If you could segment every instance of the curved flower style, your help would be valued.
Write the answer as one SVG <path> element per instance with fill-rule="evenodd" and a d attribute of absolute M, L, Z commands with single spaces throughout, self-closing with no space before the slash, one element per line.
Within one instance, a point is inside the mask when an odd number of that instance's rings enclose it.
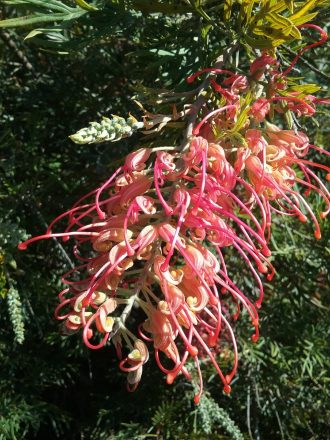
<path fill-rule="evenodd" d="M 253 342 L 259 338 L 258 309 L 262 303 L 264 294 L 263 279 L 271 280 L 275 271 L 269 260 L 271 253 L 268 246 L 273 214 L 295 216 L 304 223 L 310 217 L 314 225 L 316 239 L 321 237 L 319 223 L 306 198 L 311 191 L 317 192 L 325 200 L 326 208 L 321 217 L 325 217 L 330 211 L 329 193 L 314 168 L 326 170 L 330 177 L 330 169 L 306 158 L 311 150 L 327 153 L 310 143 L 305 133 L 291 129 L 282 129 L 267 120 L 271 114 L 292 111 L 298 116 L 314 114 L 317 103 L 326 103 L 310 95 L 303 97 L 290 90 L 275 58 L 265 53 L 251 64 L 250 78 L 220 69 L 205 69 L 187 78 L 192 83 L 200 74 L 225 75 L 222 81 L 211 79 L 210 85 L 222 104 L 219 108 L 204 107 L 201 119 L 195 126 L 187 148 L 153 149 L 142 148 L 127 155 L 124 162 L 105 183 L 79 200 L 73 207 L 52 222 L 44 235 L 33 238 L 19 245 L 20 250 L 36 240 L 52 237 L 75 238 L 74 254 L 80 264 L 63 276 L 62 281 L 67 286 L 59 295 L 59 304 L 55 311 L 56 319 L 63 321 L 64 332 L 68 334 L 82 329 L 84 343 L 91 349 L 102 348 L 110 339 L 116 347 L 122 370 L 128 373 L 128 390 L 133 391 L 139 383 L 144 365 L 149 359 L 147 343 L 153 344 L 157 364 L 166 375 L 169 385 L 180 373 L 191 380 L 186 364 L 191 357 L 196 366 L 201 387 L 194 399 L 198 403 L 203 387 L 199 358 L 207 356 L 219 375 L 226 393 L 231 391 L 230 385 L 238 366 L 237 346 L 233 327 L 243 308 L 250 318 Z M 233 252 L 241 258 L 250 273 L 259 293 L 248 298 L 230 276 L 227 265 Z M 232 351 L 231 365 L 225 373 L 217 362 L 217 349 L 225 346 Z M 138 305 L 144 316 L 135 333 L 130 329 L 135 322 L 129 319 L 134 305 Z M 270 85 L 267 93 L 256 92 L 255 83 L 267 77 Z M 63 233 L 52 233 L 53 227 L 65 217 L 69 223 Z M 129 350 L 126 358 L 121 354 L 124 345 Z"/>

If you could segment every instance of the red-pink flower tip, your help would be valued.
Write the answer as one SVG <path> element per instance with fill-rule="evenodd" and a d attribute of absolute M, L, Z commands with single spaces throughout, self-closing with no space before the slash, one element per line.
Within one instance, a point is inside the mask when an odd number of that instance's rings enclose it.
<path fill-rule="evenodd" d="M 259 337 L 259 335 L 255 334 L 254 333 L 251 337 L 252 342 L 256 343 L 258 341 Z"/>
<path fill-rule="evenodd" d="M 194 357 L 198 356 L 198 349 L 197 347 L 192 345 L 193 346 L 188 346 L 187 349 L 189 353 L 192 357 Z"/>
<path fill-rule="evenodd" d="M 223 389 L 224 393 L 229 394 L 230 394 L 232 390 L 230 385 L 225 385 Z"/>
<path fill-rule="evenodd" d="M 200 402 L 200 397 L 202 397 L 198 394 L 194 396 L 194 402 L 197 406 Z"/>

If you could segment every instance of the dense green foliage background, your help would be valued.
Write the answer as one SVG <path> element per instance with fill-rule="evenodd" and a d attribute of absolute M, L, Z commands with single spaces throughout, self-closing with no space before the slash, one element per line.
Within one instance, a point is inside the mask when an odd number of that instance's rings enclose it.
<path fill-rule="evenodd" d="M 235 35 L 235 22 L 227 28 L 218 20 L 216 2 L 206 2 L 204 10 L 197 9 L 196 2 L 134 2 L 156 5 L 156 11 L 133 8 L 126 2 L 99 2 L 100 9 L 59 25 L 45 24 L 48 29 L 30 40 L 22 40 L 35 27 L 0 29 L 0 123 L 1 185 L 0 256 L 0 439 L 142 439 L 146 438 L 167 439 L 324 439 L 329 438 L 330 424 L 329 388 L 330 331 L 327 319 L 329 311 L 329 225 L 324 225 L 322 241 L 315 241 L 308 226 L 284 219 L 277 220 L 272 243 L 277 271 L 276 279 L 267 286 L 267 294 L 261 314 L 261 340 L 255 345 L 249 342 L 243 326 L 237 329 L 240 339 L 240 368 L 230 397 L 223 395 L 210 365 L 203 365 L 207 378 L 207 391 L 197 407 L 192 402 L 193 386 L 179 379 L 172 387 L 168 386 L 152 360 L 147 364 L 141 385 L 134 394 L 128 394 L 111 346 L 93 353 L 86 349 L 78 336 L 62 338 L 53 315 L 57 294 L 61 289 L 60 276 L 73 262 L 60 243 L 52 240 L 36 244 L 23 254 L 17 250 L 17 244 L 29 235 L 41 233 L 50 221 L 82 195 L 98 185 L 111 171 L 111 164 L 133 148 L 139 135 L 115 144 L 108 143 L 90 146 L 76 146 L 67 136 L 102 115 L 140 113 L 131 98 L 134 94 L 152 107 L 155 100 L 145 87 L 187 89 L 183 79 L 196 68 L 209 65 Z M 295 73 L 326 87 L 330 73 L 327 47 L 322 47 L 299 63 Z M 16 4 L 29 12 L 52 13 L 45 2 L 4 2 L 2 18 L 18 17 L 24 13 Z M 317 115 L 319 127 L 314 120 L 304 121 L 311 139 L 320 146 L 329 144 L 329 124 L 326 113 Z M 249 62 L 242 44 L 238 69 L 244 71 Z M 180 138 L 180 126 L 165 135 L 166 141 Z M 161 11 L 164 4 L 180 11 L 178 15 Z M 289 51 L 282 49 L 282 60 L 293 58 Z M 315 196 L 312 203 L 318 211 L 320 201 Z M 203 14 L 219 22 L 219 27 L 207 20 Z M 327 15 L 322 13 L 323 25 L 327 26 Z"/>

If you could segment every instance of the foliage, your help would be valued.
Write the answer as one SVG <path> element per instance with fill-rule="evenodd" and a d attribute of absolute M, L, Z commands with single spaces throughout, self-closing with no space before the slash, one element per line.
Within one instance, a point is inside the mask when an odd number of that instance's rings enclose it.
<path fill-rule="evenodd" d="M 163 438 L 209 438 L 302 439 L 327 439 L 330 423 L 328 388 L 330 377 L 327 315 L 330 307 L 328 293 L 329 226 L 323 229 L 323 239 L 319 242 L 306 238 L 306 226 L 291 220 L 279 220 L 272 239 L 277 272 L 275 280 L 267 286 L 267 295 L 261 314 L 261 341 L 256 345 L 247 342 L 244 326 L 239 327 L 241 352 L 239 373 L 231 397 L 222 395 L 207 363 L 201 366 L 209 378 L 206 385 L 208 391 L 198 408 L 191 401 L 194 389 L 180 380 L 170 388 L 161 382 L 160 374 L 148 368 L 139 389 L 132 395 L 126 393 L 123 379 L 117 372 L 115 354 L 106 350 L 94 354 L 83 349 L 75 336 L 65 339 L 58 335 L 58 326 L 52 318 L 61 273 L 71 265 L 72 258 L 57 241 L 46 242 L 23 256 L 16 249 L 18 242 L 45 229 L 51 219 L 107 176 L 113 164 L 133 148 L 139 136 L 135 134 L 115 144 L 74 145 L 67 137 L 92 121 L 113 114 L 142 116 L 141 109 L 130 100 L 133 94 L 152 112 L 156 105 L 164 115 L 172 114 L 172 102 L 179 99 L 182 109 L 189 101 L 189 96 L 176 97 L 171 93 L 188 91 L 183 79 L 197 68 L 208 67 L 232 39 L 239 40 L 240 54 L 228 61 L 228 66 L 244 71 L 258 48 L 280 46 L 280 55 L 284 63 L 291 61 L 301 46 L 297 29 L 301 14 L 327 25 L 328 13 L 324 8 L 318 16 L 313 16 L 325 2 L 169 1 L 80 1 L 5 0 L 2 19 L 15 20 L 1 23 L 0 121 L 4 129 L 1 138 L 1 207 L 3 218 L 0 224 L 1 254 L 0 277 L 0 439 L 20 438 L 98 438 L 102 439 Z M 308 83 L 326 86 L 330 73 L 325 49 L 317 48 L 312 55 L 304 54 L 293 72 L 305 77 Z M 24 320 L 25 340 L 21 346 L 11 327 L 15 320 L 8 310 L 8 292 L 19 294 L 18 320 Z M 301 121 L 321 147 L 329 142 L 325 111 L 318 115 L 319 127 L 312 119 Z M 179 138 L 182 126 L 168 126 L 163 143 Z M 250 282 L 237 260 L 237 275 Z M 316 195 L 312 206 L 320 210 L 320 201 Z M 151 136 L 146 142 L 158 142 Z"/>

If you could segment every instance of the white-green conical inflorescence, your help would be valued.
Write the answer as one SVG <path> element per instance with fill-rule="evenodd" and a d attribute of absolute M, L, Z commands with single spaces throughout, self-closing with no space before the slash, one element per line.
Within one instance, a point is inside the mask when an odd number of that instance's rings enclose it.
<path fill-rule="evenodd" d="M 136 120 L 133 116 L 129 116 L 127 119 L 114 115 L 112 119 L 105 117 L 102 118 L 101 122 L 91 122 L 89 127 L 83 128 L 73 135 L 69 136 L 72 141 L 78 144 L 84 144 L 99 143 L 109 141 L 113 142 L 118 141 L 123 138 L 131 136 L 135 131 L 144 127 L 144 123 Z"/>
<path fill-rule="evenodd" d="M 15 340 L 20 344 L 22 344 L 24 340 L 24 320 L 22 312 L 22 306 L 19 294 L 17 290 L 12 286 L 11 286 L 7 294 L 7 301 L 10 320 L 12 324 L 15 336 Z"/>

